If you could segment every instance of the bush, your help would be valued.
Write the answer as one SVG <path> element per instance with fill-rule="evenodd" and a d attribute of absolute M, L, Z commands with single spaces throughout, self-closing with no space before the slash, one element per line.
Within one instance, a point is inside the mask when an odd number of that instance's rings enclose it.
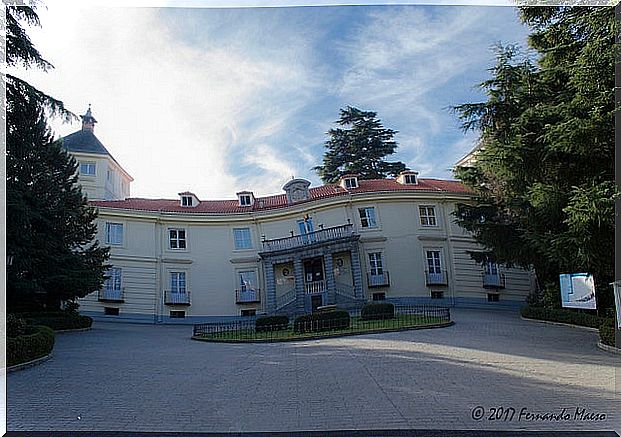
<path fill-rule="evenodd" d="M 348 312 L 344 310 L 334 310 L 336 311 L 314 313 L 300 316 L 294 320 L 294 332 L 298 333 L 315 332 L 336 329 L 344 329 L 349 327 L 350 323 L 350 316 Z"/>
<path fill-rule="evenodd" d="M 615 347 L 615 328 L 614 324 L 615 318 L 607 318 L 602 320 L 602 322 L 599 328 L 599 335 L 601 343 L 611 346 Z"/>
<path fill-rule="evenodd" d="M 266 332 L 278 330 L 282 330 L 287 329 L 289 324 L 289 320 L 288 316 L 284 315 L 277 315 L 273 316 L 263 316 L 256 319 L 255 326 L 255 332 Z"/>
<path fill-rule="evenodd" d="M 599 328 L 602 319 L 597 315 L 566 309 L 554 308 L 556 309 L 528 306 L 521 309 L 521 313 L 523 317 L 571 324 L 595 328 Z"/>
<path fill-rule="evenodd" d="M 378 320 L 393 319 L 395 316 L 395 306 L 391 303 L 369 303 L 364 306 L 361 311 L 361 320 Z"/>
<path fill-rule="evenodd" d="M 7 354 L 7 365 L 11 366 L 27 362 L 47 355 L 52 351 L 54 344 L 54 332 L 48 327 L 42 326 L 33 327 L 34 333 L 18 336 L 14 338 L 8 337 L 6 346 Z"/>
<path fill-rule="evenodd" d="M 27 325 L 26 321 L 22 318 L 13 314 L 8 314 L 6 319 L 7 327 L 6 335 L 9 337 L 14 338 L 27 333 Z"/>
<path fill-rule="evenodd" d="M 52 313 L 30 313 L 24 314 L 27 322 L 32 325 L 41 325 L 46 326 L 56 331 L 75 329 L 81 329 L 91 327 L 93 320 L 89 316 L 75 315 L 65 312 L 54 312 Z"/>

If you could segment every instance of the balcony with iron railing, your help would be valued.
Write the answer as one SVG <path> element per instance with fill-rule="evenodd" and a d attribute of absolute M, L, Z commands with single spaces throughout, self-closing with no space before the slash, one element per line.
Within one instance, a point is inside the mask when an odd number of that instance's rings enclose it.
<path fill-rule="evenodd" d="M 99 290 L 98 295 L 98 301 L 105 302 L 115 302 L 124 303 L 124 288 L 118 290 L 104 289 Z"/>
<path fill-rule="evenodd" d="M 439 272 L 433 272 L 425 271 L 426 284 L 427 286 L 434 285 L 448 285 L 448 279 L 447 272 L 443 270 Z"/>
<path fill-rule="evenodd" d="M 483 288 L 493 288 L 497 289 L 501 288 L 505 288 L 505 275 L 501 273 L 489 273 L 483 272 L 482 274 Z"/>
<path fill-rule="evenodd" d="M 171 291 L 165 291 L 165 305 L 190 305 L 190 293 L 187 289 L 185 292 Z"/>
<path fill-rule="evenodd" d="M 381 287 L 385 287 L 390 286 L 390 280 L 388 271 L 383 271 L 382 273 L 376 274 L 371 274 L 370 271 L 367 275 L 368 283 L 369 288 Z"/>
<path fill-rule="evenodd" d="M 351 224 L 344 225 L 323 229 L 305 234 L 275 239 L 262 240 L 263 251 L 267 252 L 291 249 L 302 247 L 318 243 L 326 242 L 340 239 L 350 237 L 353 235 L 353 225 Z"/>
<path fill-rule="evenodd" d="M 261 296 L 260 289 L 235 289 L 236 301 L 237 304 L 252 303 L 259 303 L 261 300 Z"/>

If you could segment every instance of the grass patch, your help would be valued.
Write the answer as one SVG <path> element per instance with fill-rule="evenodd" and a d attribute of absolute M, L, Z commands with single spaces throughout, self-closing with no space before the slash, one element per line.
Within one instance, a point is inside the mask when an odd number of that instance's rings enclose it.
<path fill-rule="evenodd" d="M 295 332 L 292 327 L 283 330 L 267 331 L 257 331 L 250 329 L 222 332 L 215 334 L 199 334 L 195 338 L 218 341 L 255 341 L 288 340 L 318 338 L 345 335 L 369 333 L 407 329 L 443 324 L 449 322 L 446 318 L 440 317 L 420 315 L 401 314 L 392 319 L 382 320 L 363 320 L 359 317 L 352 317 L 350 326 L 346 328 L 329 330 L 318 332 L 304 332 L 306 333 Z"/>

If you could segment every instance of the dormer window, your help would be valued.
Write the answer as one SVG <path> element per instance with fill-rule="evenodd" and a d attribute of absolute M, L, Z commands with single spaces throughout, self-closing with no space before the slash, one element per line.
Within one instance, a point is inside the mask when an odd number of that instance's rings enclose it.
<path fill-rule="evenodd" d="M 239 202 L 239 206 L 246 207 L 252 206 L 254 203 L 254 197 L 252 192 L 244 191 L 246 192 L 243 192 L 237 193 L 238 198 Z"/>
<path fill-rule="evenodd" d="M 357 175 L 343 175 L 341 179 L 341 184 L 340 182 L 341 187 L 348 190 L 358 188 L 358 179 Z"/>
<path fill-rule="evenodd" d="M 408 171 L 401 172 L 398 177 L 397 180 L 400 184 L 407 185 L 417 185 L 418 183 L 417 177 L 418 173 L 418 172 L 407 170 Z"/>
<path fill-rule="evenodd" d="M 180 205 L 183 207 L 193 207 L 197 206 L 200 202 L 199 203 L 198 199 L 193 193 L 189 192 L 182 192 L 184 193 L 179 193 L 180 199 Z"/>

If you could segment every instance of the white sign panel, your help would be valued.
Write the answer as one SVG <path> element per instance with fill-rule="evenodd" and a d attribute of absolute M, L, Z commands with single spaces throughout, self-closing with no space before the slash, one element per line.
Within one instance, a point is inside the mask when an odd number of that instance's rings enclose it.
<path fill-rule="evenodd" d="M 616 313 L 617 329 L 621 329 L 621 281 L 617 281 L 611 284 L 614 286 L 614 292 L 616 308 Z"/>
<path fill-rule="evenodd" d="M 595 290 L 593 276 L 587 273 L 576 273 L 572 274 L 560 274 L 560 282 L 562 306 L 568 308 L 591 309 L 596 309 Z"/>

